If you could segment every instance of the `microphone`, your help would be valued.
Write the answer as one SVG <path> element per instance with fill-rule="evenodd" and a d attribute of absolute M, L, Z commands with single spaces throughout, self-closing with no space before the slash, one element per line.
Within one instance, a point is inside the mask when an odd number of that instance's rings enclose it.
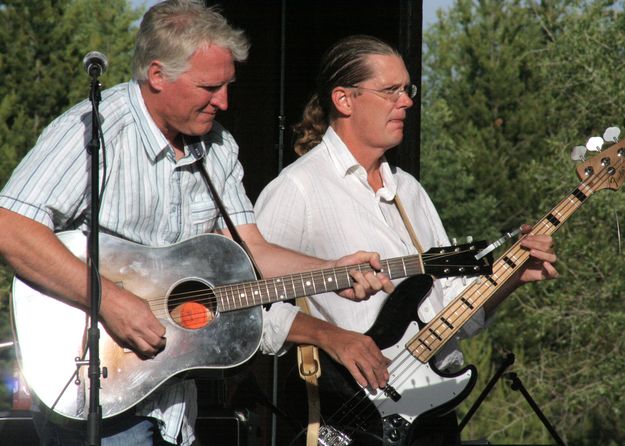
<path fill-rule="evenodd" d="M 105 55 L 97 51 L 91 51 L 84 57 L 83 62 L 84 67 L 86 72 L 91 76 L 95 76 L 96 77 L 102 75 L 106 70 L 108 66 L 108 61 Z"/>

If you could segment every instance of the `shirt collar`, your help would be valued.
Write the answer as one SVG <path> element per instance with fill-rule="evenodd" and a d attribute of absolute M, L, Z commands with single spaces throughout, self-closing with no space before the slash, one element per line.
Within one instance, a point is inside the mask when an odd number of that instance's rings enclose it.
<path fill-rule="evenodd" d="M 169 143 L 160 130 L 149 113 L 145 104 L 138 82 L 132 79 L 128 84 L 128 93 L 131 107 L 130 107 L 144 146 L 145 151 L 152 160 L 156 159 L 163 151 L 170 149 Z"/>
<path fill-rule="evenodd" d="M 141 93 L 140 87 L 137 81 L 131 80 L 128 84 L 128 91 L 132 113 L 140 133 L 144 149 L 152 161 L 169 153 L 173 154 L 173 149 L 150 115 L 148 111 Z M 206 151 L 205 146 L 199 138 L 191 140 L 188 138 L 184 139 L 185 146 L 190 145 L 189 150 L 185 147 L 186 156 L 178 162 L 182 165 L 191 163 L 205 155 Z"/>
<path fill-rule="evenodd" d="M 361 166 L 333 128 L 329 126 L 324 135 L 322 141 L 328 149 L 329 156 L 338 172 L 342 177 L 354 176 L 362 183 L 368 186 L 365 169 Z M 393 200 L 397 190 L 397 185 L 390 166 L 384 156 L 381 161 L 380 171 L 384 186 L 376 192 L 376 197 L 389 201 Z"/>
<path fill-rule="evenodd" d="M 331 126 L 329 126 L 321 141 L 328 147 L 329 156 L 338 172 L 343 177 L 350 175 L 360 169 L 364 170 L 360 165 L 341 139 Z"/>

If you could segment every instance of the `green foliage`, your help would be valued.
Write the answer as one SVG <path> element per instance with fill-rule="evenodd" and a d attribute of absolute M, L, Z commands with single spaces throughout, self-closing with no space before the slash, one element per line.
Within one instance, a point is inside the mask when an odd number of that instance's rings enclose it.
<path fill-rule="evenodd" d="M 82 59 L 89 50 L 97 49 L 109 55 L 110 69 L 102 78 L 102 84 L 115 83 L 128 78 L 134 33 L 130 28 L 139 15 L 130 10 L 125 0 L 4 0 L 0 9 L 0 70 L 3 74 L 0 79 L 0 150 L 3 155 L 0 162 L 0 184 L 4 184 L 16 164 L 33 144 L 40 131 L 56 116 L 71 105 L 88 96 L 89 81 L 82 67 Z"/>
<path fill-rule="evenodd" d="M 613 125 L 623 127 L 624 80 L 621 71 L 625 42 L 623 5 L 610 1 L 459 0 L 426 35 L 422 146 L 423 179 L 451 235 L 471 234 L 479 238 L 490 237 L 524 223 L 533 223 L 544 216 L 579 183 L 569 156 L 571 149 Z M 618 241 L 617 220 L 625 214 L 625 201 L 618 196 L 624 192 L 598 191 L 555 236 L 561 276 L 557 281 L 521 287 L 499 310 L 496 320 L 480 337 L 462 343 L 468 360 L 478 364 L 482 376 L 477 393 L 494 372 L 496 362 L 508 350 L 518 357 L 513 368 L 568 445 L 625 444 L 625 433 L 618 425 L 625 407 L 619 391 L 625 380 L 619 373 L 625 361 L 620 353 L 623 347 L 625 281 L 618 272 L 623 260 Z M 552 439 L 523 398 L 503 382 L 484 403 L 463 434 L 465 438 L 485 437 L 497 444 L 546 444 Z"/>
<path fill-rule="evenodd" d="M 89 95 L 90 82 L 82 66 L 82 57 L 91 50 L 101 51 L 108 56 L 110 67 L 100 80 L 105 87 L 130 78 L 130 63 L 133 47 L 136 20 L 140 17 L 140 12 L 132 10 L 126 0 L 1 0 L 0 6 L 0 100 L 0 186 L 4 184 L 19 161 L 35 142 L 39 134 L 50 121 L 70 106 Z M 0 341 L 9 340 L 11 336 L 8 312 L 8 294 L 12 273 L 4 264 L 0 264 Z M 0 377 L 7 383 L 13 374 L 12 353 L 7 350 L 0 353 Z M 8 388 L 0 385 L 0 411 L 8 406 Z"/>
<path fill-rule="evenodd" d="M 613 124 L 623 126 L 624 81 L 620 67 L 625 63 L 625 19 L 622 3 L 605 0 L 459 0 L 426 35 L 422 136 L 423 181 L 438 208 L 451 236 L 493 237 L 524 222 L 535 223 L 578 184 L 568 152 Z M 625 406 L 620 390 L 625 384 L 623 346 L 625 281 L 618 270 L 624 259 L 618 245 L 617 220 L 625 215 L 625 201 L 615 192 L 602 191 L 591 197 L 581 210 L 556 234 L 560 280 L 522 287 L 501 307 L 495 321 L 483 334 L 462 344 L 467 360 L 477 365 L 481 376 L 473 396 L 459 409 L 461 416 L 494 372 L 499 361 L 508 350 L 517 354 L 514 370 L 566 442 L 572 445 L 625 445 L 625 433 L 620 426 Z M 125 0 L 0 0 L 0 186 L 48 122 L 70 105 L 87 96 L 89 85 L 81 63 L 85 53 L 95 48 L 109 56 L 110 68 L 101 80 L 106 87 L 128 78 L 137 11 L 132 11 Z M 545 444 L 552 440 L 521 395 L 501 381 L 463 432 L 463 438 L 485 437 L 497 444 Z M 10 339 L 7 306 L 11 271 L 0 267 L 0 340 Z M 11 356 L 4 351 L 0 356 L 0 373 L 5 380 L 12 376 Z M 0 385 L 0 410 L 7 407 L 6 390 Z"/>

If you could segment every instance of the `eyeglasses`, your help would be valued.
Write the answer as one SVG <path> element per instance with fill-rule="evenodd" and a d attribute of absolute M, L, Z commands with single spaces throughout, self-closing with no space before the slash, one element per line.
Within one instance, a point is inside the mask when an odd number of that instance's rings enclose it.
<path fill-rule="evenodd" d="M 356 85 L 346 86 L 349 88 L 353 88 L 360 89 L 380 94 L 382 98 L 383 97 L 394 102 L 398 101 L 401 95 L 404 94 L 412 100 L 416 95 L 418 90 L 417 86 L 413 84 L 409 84 L 409 85 L 397 87 L 392 87 L 381 89 L 376 89 L 368 88 Z"/>

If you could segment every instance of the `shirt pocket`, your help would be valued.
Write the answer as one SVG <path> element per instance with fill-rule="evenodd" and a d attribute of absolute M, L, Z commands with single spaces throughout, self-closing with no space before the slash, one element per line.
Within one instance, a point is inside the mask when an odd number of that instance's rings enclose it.
<path fill-rule="evenodd" d="M 195 229 L 196 233 L 213 232 L 219 213 L 213 201 L 197 201 L 190 204 L 191 217 L 191 221 Z"/>

